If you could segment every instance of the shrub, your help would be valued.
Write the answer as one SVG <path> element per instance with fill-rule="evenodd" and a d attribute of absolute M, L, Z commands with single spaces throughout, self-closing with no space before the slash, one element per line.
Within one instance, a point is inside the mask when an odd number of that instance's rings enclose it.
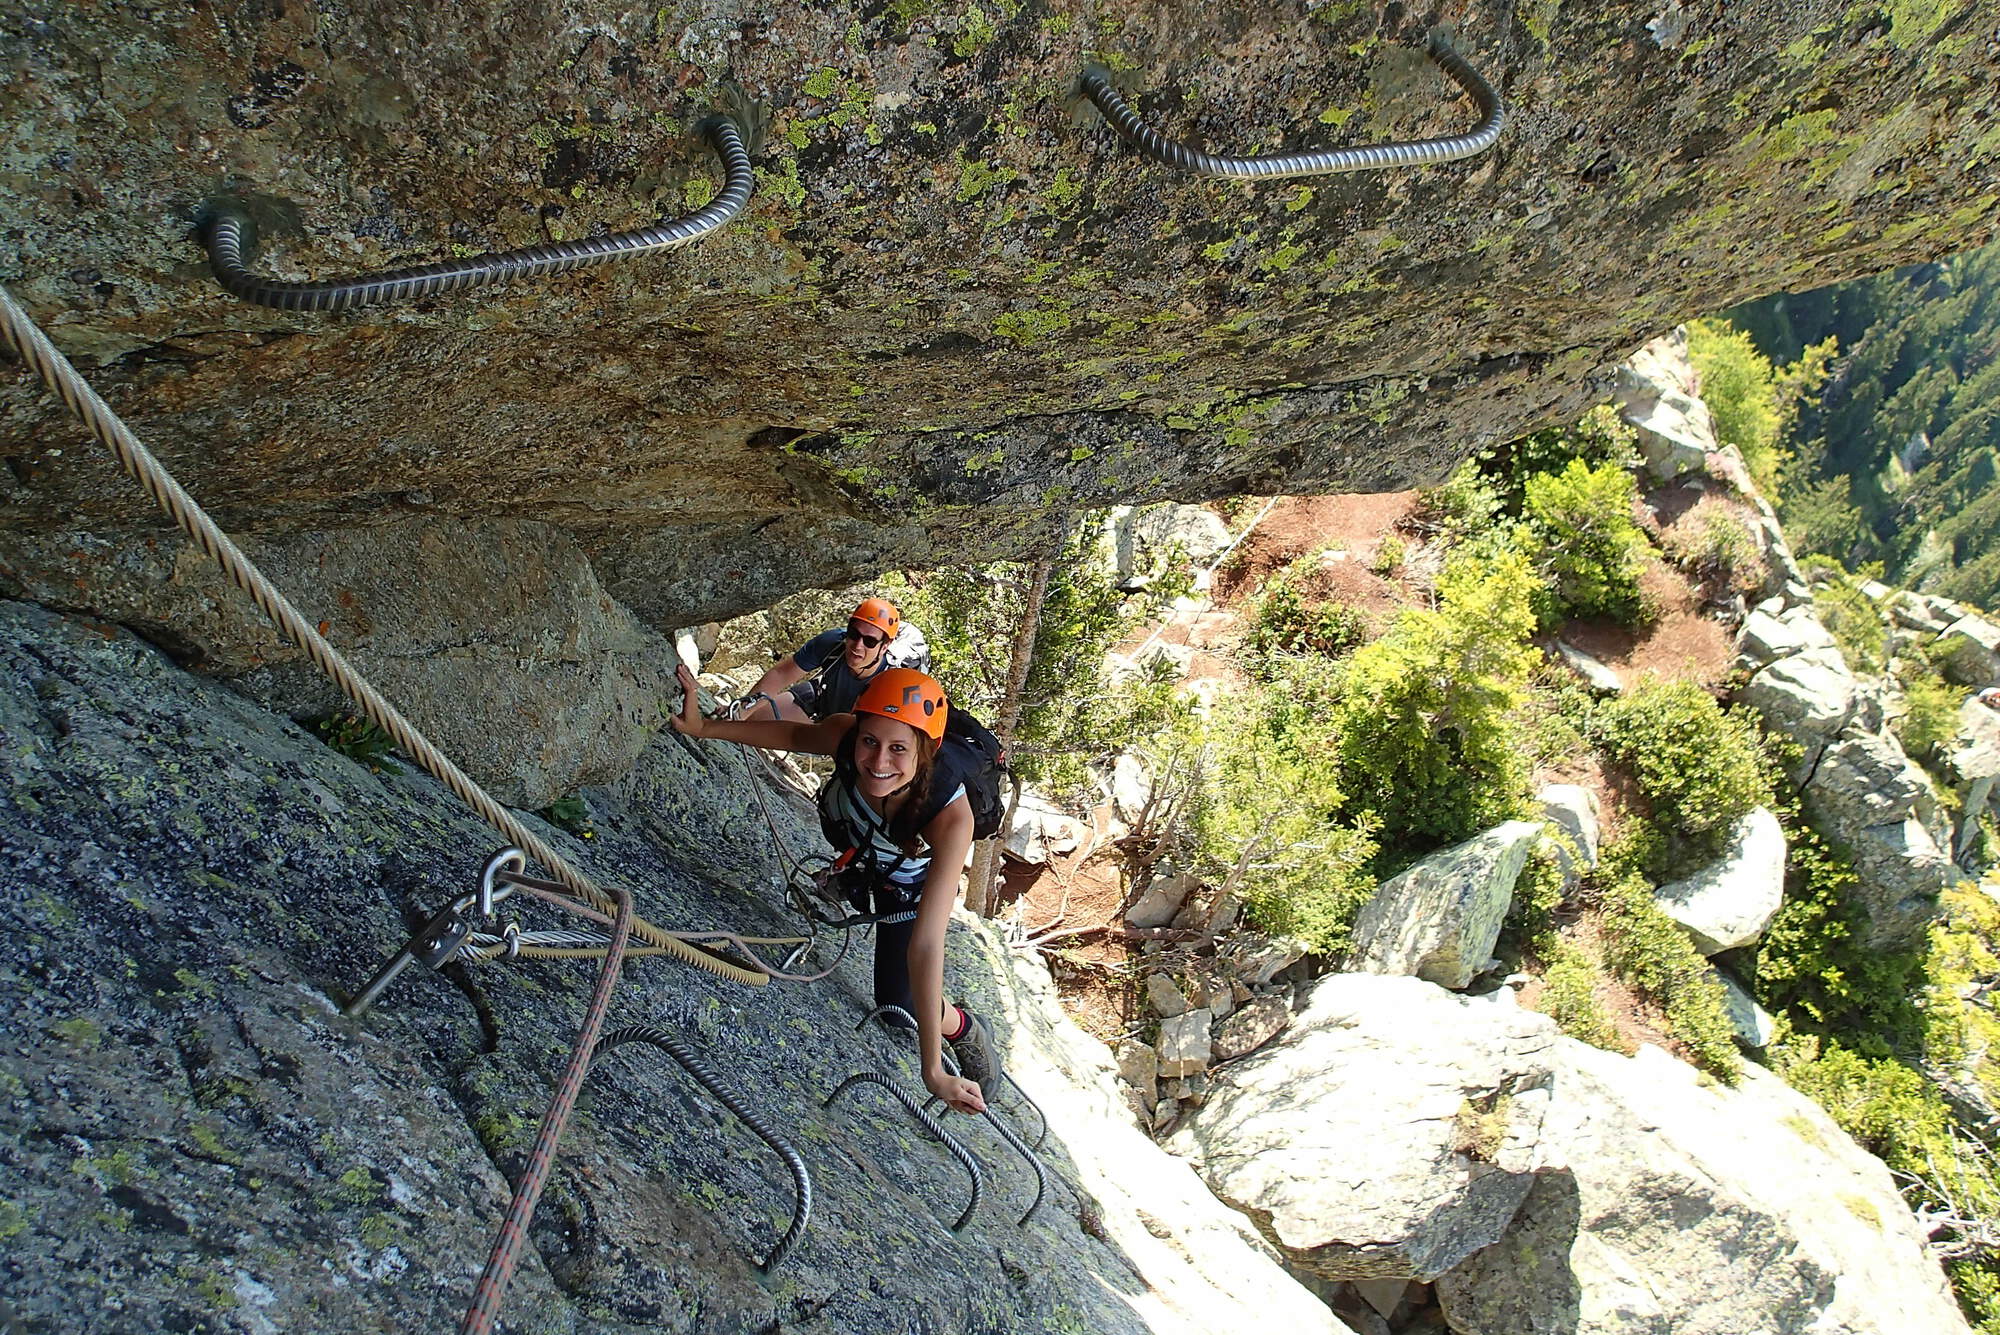
<path fill-rule="evenodd" d="M 1515 441 L 1495 454 L 1487 471 L 1497 474 L 1502 497 L 1509 509 L 1518 511 L 1523 504 L 1527 483 L 1534 477 L 1558 473 L 1575 461 L 1591 469 L 1609 468 L 1628 473 L 1639 461 L 1635 431 L 1608 405 L 1598 405 L 1574 423 L 1536 432 Z"/>
<path fill-rule="evenodd" d="M 1768 572 L 1755 540 L 1742 520 L 1725 508 L 1705 501 L 1671 531 L 1665 542 L 1667 554 L 1685 570 L 1717 592 L 1751 594 L 1762 585 Z"/>
<path fill-rule="evenodd" d="M 331 748 L 377 773 L 398 774 L 401 770 L 387 759 L 395 747 L 394 739 L 370 719 L 357 714 L 333 714 L 312 721 L 311 726 L 317 735 Z"/>
<path fill-rule="evenodd" d="M 1383 537 L 1378 543 L 1375 555 L 1370 562 L 1370 570 L 1377 575 L 1386 578 L 1402 566 L 1406 558 L 1406 548 L 1403 539 L 1392 533 Z"/>
<path fill-rule="evenodd" d="M 1543 963 L 1543 989 L 1538 1007 L 1553 1019 L 1564 1033 L 1590 1045 L 1613 1051 L 1627 1051 L 1611 1019 L 1595 993 L 1601 975 L 1594 961 L 1576 946 L 1551 932 L 1535 940 L 1534 951 Z"/>
<path fill-rule="evenodd" d="M 1689 681 L 1650 682 L 1603 706 L 1596 716 L 1606 750 L 1630 771 L 1662 828 L 1686 837 L 1694 857 L 1707 857 L 1719 852 L 1731 824 L 1770 797 L 1771 785 L 1754 726 L 1739 716 L 1726 714 L 1707 692 Z"/>
<path fill-rule="evenodd" d="M 1795 1025 L 1817 1032 L 1846 1034 L 1850 1045 L 1877 1057 L 1916 1047 L 1924 1025 L 1911 1000 L 1921 985 L 1924 962 L 1915 950 L 1883 951 L 1868 947 L 1868 918 L 1852 897 L 1858 878 L 1850 857 L 1800 820 L 1789 805 L 1781 809 L 1788 840 L 1786 898 L 1759 942 L 1756 972 L 1759 1000 L 1771 1011 L 1787 1015 Z"/>
<path fill-rule="evenodd" d="M 1524 484 L 1523 515 L 1530 538 L 1529 549 L 1549 591 L 1542 618 L 1546 625 L 1568 617 L 1607 617 L 1625 624 L 1636 624 L 1651 615 L 1639 581 L 1650 546 L 1632 515 L 1637 495 L 1631 474 L 1613 463 L 1595 467 L 1573 459 L 1560 472 L 1529 475 Z"/>
<path fill-rule="evenodd" d="M 1537 844 L 1516 880 L 1501 936 L 1503 946 L 1549 939 L 1555 912 L 1563 902 L 1563 883 L 1557 856 L 1551 845 L 1552 840 L 1562 840 L 1574 853 L 1574 844 L 1556 827 L 1550 826 L 1547 838 Z"/>
<path fill-rule="evenodd" d="M 1814 590 L 1814 612 L 1836 641 L 1850 670 L 1859 676 L 1881 674 L 1888 662 L 1888 633 L 1881 611 L 1861 587 L 1864 582 L 1881 577 L 1883 567 L 1874 563 L 1853 574 L 1822 558 L 1809 559 L 1807 569 L 1828 572 L 1832 577 L 1819 580 Z"/>
<path fill-rule="evenodd" d="M 1959 728 L 1959 710 L 1962 692 L 1945 682 L 1933 668 L 1912 665 L 1903 671 L 1901 684 L 1907 712 L 1894 724 L 1897 736 L 1907 754 L 1925 764 L 1935 764 L 1943 752 L 1955 742 Z"/>
<path fill-rule="evenodd" d="M 1689 355 L 1700 376 L 1700 395 L 1710 408 L 1721 443 L 1737 447 L 1761 491 L 1777 495 L 1783 456 L 1777 445 L 1784 421 L 1772 363 L 1758 352 L 1749 335 L 1717 320 L 1699 320 L 1689 323 Z"/>
<path fill-rule="evenodd" d="M 1366 638 L 1367 626 L 1358 610 L 1334 600 L 1313 601 L 1304 587 L 1318 566 L 1317 554 L 1292 563 L 1268 581 L 1256 599 L 1247 645 L 1257 655 L 1313 653 L 1336 656 L 1352 651 Z"/>
<path fill-rule="evenodd" d="M 1189 805 L 1188 839 L 1209 878 L 1241 895 L 1251 919 L 1267 931 L 1300 936 L 1322 955 L 1344 953 L 1354 917 L 1377 885 L 1366 866 L 1376 853 L 1372 819 L 1344 817 L 1330 702 L 1339 680 L 1336 667 L 1319 658 L 1282 660 L 1272 681 L 1256 692 L 1226 700 L 1206 727 L 1180 734 L 1179 766 L 1202 768 L 1206 792 Z"/>
<path fill-rule="evenodd" d="M 1521 701 L 1535 653 L 1526 640 L 1533 626 L 1528 604 L 1537 583 L 1523 555 L 1502 551 L 1456 554 L 1440 576 L 1441 607 L 1404 611 L 1382 637 L 1349 658 L 1335 709 L 1334 737 L 1340 780 L 1350 810 L 1374 812 L 1385 844 L 1400 853 L 1418 853 L 1467 837 L 1525 809 L 1526 770 L 1511 713 Z"/>
<path fill-rule="evenodd" d="M 1714 980 L 1709 966 L 1682 929 L 1660 910 L 1644 877 L 1628 874 L 1598 883 L 1594 896 L 1602 912 L 1607 962 L 1615 974 L 1662 1007 L 1672 1035 L 1687 1047 L 1694 1064 L 1731 1084 L 1738 1076 L 1737 1052 L 1721 985 Z"/>
<path fill-rule="evenodd" d="M 1418 528 L 1438 534 L 1448 542 L 1459 541 L 1473 535 L 1490 531 L 1502 514 L 1503 500 L 1492 482 L 1475 461 L 1466 459 L 1437 487 L 1420 490 L 1411 511 L 1410 523 Z"/>

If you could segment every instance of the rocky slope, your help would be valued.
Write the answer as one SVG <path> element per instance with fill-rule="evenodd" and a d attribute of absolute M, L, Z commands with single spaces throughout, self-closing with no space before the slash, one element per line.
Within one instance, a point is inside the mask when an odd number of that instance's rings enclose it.
<path fill-rule="evenodd" d="M 447 1328 L 461 1312 L 576 1026 L 590 964 L 491 966 L 450 978 L 414 970 L 357 1022 L 335 1006 L 404 940 L 404 915 L 470 889 L 493 837 L 421 774 L 375 774 L 120 631 L 0 603 L 0 842 L 8 872 L 0 909 L 11 944 L 0 970 L 10 1021 L 0 1099 L 0 1271 L 17 1330 L 89 1330 L 124 1333 Z M 855 1029 L 869 985 L 864 948 L 825 983 L 750 989 L 662 960 L 634 961 L 616 997 L 612 1023 L 658 1022 L 677 1034 L 791 1138 L 816 1176 L 812 1222 L 794 1254 L 768 1279 L 752 1269 L 791 1218 L 792 1186 L 779 1162 L 659 1052 L 630 1046 L 602 1059 L 586 1090 L 504 1311 L 512 1331 L 1212 1331 L 1277 1320 L 1286 1330 L 1335 1331 L 1331 1314 L 1284 1273 L 1251 1228 L 1129 1125 L 1105 1052 L 1062 1019 L 1043 978 L 1018 970 L 984 932 L 954 932 L 952 978 L 997 1023 L 1025 1086 L 1050 1116 L 1048 1198 L 1024 1227 L 1035 1184 L 1019 1160 L 984 1126 L 962 1132 L 985 1166 L 985 1204 L 957 1239 L 946 1230 L 967 1201 L 963 1172 L 882 1096 L 864 1088 L 829 1111 L 820 1102 L 849 1073 L 874 1069 L 915 1088 L 904 1043 Z M 602 874 L 622 878 L 657 922 L 770 932 L 792 925 L 772 904 L 770 840 L 748 810 L 742 761 L 661 742 L 616 786 L 589 793 L 592 841 L 548 833 Z M 810 840 L 806 824 L 786 818 L 787 838 Z"/>
<path fill-rule="evenodd" d="M 1518 4 L 1460 0 L 1409 9 L 1332 2 L 1254 11 L 1227 4 L 835 5 L 774 11 L 722 0 L 658 9 L 613 5 L 271 5 L 231 1 L 180 14 L 137 5 L 0 10 L 4 278 L 234 529 L 271 538 L 393 523 L 533 519 L 569 533 L 612 595 L 661 628 L 751 609 L 789 590 L 963 552 L 1018 547 L 1048 508 L 1249 490 L 1385 489 L 1436 477 L 1459 455 L 1582 407 L 1597 369 L 1689 313 L 1969 247 L 1990 234 L 1995 183 L 1993 51 L 1974 4 Z M 208 283 L 188 220 L 212 196 L 244 198 L 263 223 L 269 272 L 320 277 L 631 227 L 707 197 L 713 166 L 687 131 L 733 84 L 763 120 L 757 199 L 737 224 L 682 253 L 498 291 L 328 319 L 252 309 Z M 1496 152 L 1438 169 L 1243 186 L 1177 176 L 1136 159 L 1068 91 L 1085 60 L 1104 60 L 1169 132 L 1237 152 L 1435 134 L 1465 127 L 1469 112 L 1415 50 L 1439 26 L 1501 89 L 1514 115 Z M 125 537 L 154 525 L 145 502 L 84 450 L 40 393 L 9 384 L 0 442 L 0 566 L 36 572 L 82 550 L 70 604 L 88 606 L 117 563 L 80 533 Z"/>

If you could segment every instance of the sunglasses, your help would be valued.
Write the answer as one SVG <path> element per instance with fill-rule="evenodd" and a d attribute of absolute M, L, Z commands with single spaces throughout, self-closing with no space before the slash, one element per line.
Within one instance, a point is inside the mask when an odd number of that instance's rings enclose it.
<path fill-rule="evenodd" d="M 884 637 L 880 635 L 868 635 L 857 626 L 849 626 L 845 632 L 845 638 L 851 640 L 859 642 L 864 648 L 872 648 L 882 643 Z"/>

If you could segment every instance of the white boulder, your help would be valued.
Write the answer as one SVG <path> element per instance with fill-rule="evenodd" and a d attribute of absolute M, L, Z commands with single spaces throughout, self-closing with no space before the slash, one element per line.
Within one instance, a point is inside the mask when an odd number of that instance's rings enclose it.
<path fill-rule="evenodd" d="M 1757 941 L 1783 901 L 1787 841 L 1777 816 L 1761 806 L 1738 820 L 1731 830 L 1724 854 L 1715 862 L 1683 880 L 1660 886 L 1654 893 L 1660 908 L 1686 930 L 1701 953 L 1708 956 Z"/>
<path fill-rule="evenodd" d="M 1217 1072 L 1204 1105 L 1176 1130 L 1167 1147 L 1189 1159 L 1218 1196 L 1259 1219 L 1299 1267 L 1325 1279 L 1433 1278 L 1499 1238 L 1527 1192 L 1548 1093 L 1549 1052 L 1559 1037 L 1551 1020 L 1527 1010 L 1478 1005 L 1413 978 L 1333 975 L 1318 981 L 1282 1036 Z"/>
<path fill-rule="evenodd" d="M 1553 1055 L 1555 1096 L 1540 1128 L 1546 1161 L 1568 1168 L 1541 1174 L 1505 1238 L 1439 1279 L 1436 1293 L 1453 1330 L 1462 1335 L 1774 1335 L 1970 1335 L 1886 1167 L 1855 1144 L 1819 1107 L 1761 1068 L 1746 1066 L 1735 1089 L 1719 1085 L 1653 1047 L 1628 1058 L 1563 1039 Z"/>
<path fill-rule="evenodd" d="M 1449 988 L 1465 988 L 1491 957 L 1518 875 L 1544 831 L 1539 821 L 1511 821 L 1466 841 L 1432 854 L 1381 885 L 1357 916 L 1348 968 L 1363 973 L 1410 974 Z"/>

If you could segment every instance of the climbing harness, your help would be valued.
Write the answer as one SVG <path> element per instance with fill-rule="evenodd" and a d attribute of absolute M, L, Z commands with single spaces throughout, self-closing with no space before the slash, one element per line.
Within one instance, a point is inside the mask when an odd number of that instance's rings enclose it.
<path fill-rule="evenodd" d="M 757 1268 L 767 1274 L 775 1270 L 803 1234 L 810 1217 L 813 1199 L 811 1176 L 801 1155 L 773 1128 L 770 1122 L 729 1089 L 701 1059 L 667 1032 L 655 1026 L 639 1024 L 620 1027 L 605 1034 L 598 1042 L 593 1056 L 599 1055 L 631 1042 L 647 1043 L 667 1053 L 699 1084 L 783 1159 L 796 1187 L 792 1223 Z"/>
<path fill-rule="evenodd" d="M 287 282 L 259 277 L 248 270 L 247 259 L 256 250 L 256 224 L 240 204 L 228 199 L 214 200 L 202 210 L 198 231 L 218 283 L 233 295 L 253 303 L 289 311 L 328 312 L 388 304 L 525 277 L 561 273 L 632 255 L 660 252 L 691 242 L 725 225 L 741 213 L 751 196 L 754 179 L 741 129 L 731 117 L 717 113 L 697 127 L 722 162 L 725 183 L 714 199 L 696 212 L 645 228 L 336 280 Z"/>
<path fill-rule="evenodd" d="M 1147 124 L 1112 86 L 1110 72 L 1102 66 L 1088 66 L 1079 77 L 1078 86 L 1122 138 L 1154 161 L 1180 170 L 1234 179 L 1274 179 L 1439 163 L 1478 155 L 1497 141 L 1505 122 L 1505 111 L 1495 90 L 1435 31 L 1426 42 L 1425 54 L 1472 99 L 1483 118 L 1469 131 L 1448 137 L 1356 147 L 1241 157 L 1210 154 L 1169 138 Z"/>

